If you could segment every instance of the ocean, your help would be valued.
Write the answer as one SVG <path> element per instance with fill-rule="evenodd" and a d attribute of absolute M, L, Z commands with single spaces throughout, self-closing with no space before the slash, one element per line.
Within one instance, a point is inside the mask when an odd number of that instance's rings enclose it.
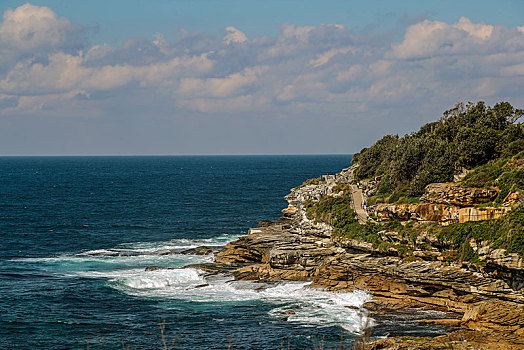
<path fill-rule="evenodd" d="M 189 264 L 211 261 L 212 257 L 178 254 L 183 250 L 199 246 L 222 246 L 245 233 L 259 221 L 277 219 L 287 204 L 283 197 L 306 179 L 340 171 L 351 163 L 351 155 L 317 156 L 185 156 L 131 157 L 0 157 L 0 349 L 164 349 L 161 324 L 167 348 L 186 349 L 265 349 L 298 348 L 350 344 L 365 325 L 375 325 L 375 336 L 382 336 L 393 331 L 421 333 L 413 322 L 413 317 L 392 316 L 373 321 L 360 306 L 372 297 L 364 291 L 333 293 L 308 288 L 308 282 L 287 282 L 259 283 L 233 280 L 227 276 L 214 276 L 193 268 L 181 268 Z M 169 270 L 144 271 L 147 266 L 172 266 Z"/>

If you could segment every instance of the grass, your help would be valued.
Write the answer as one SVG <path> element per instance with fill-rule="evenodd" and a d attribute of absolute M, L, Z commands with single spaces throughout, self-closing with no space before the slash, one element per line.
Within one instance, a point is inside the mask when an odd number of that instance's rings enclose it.
<path fill-rule="evenodd" d="M 491 187 L 499 187 L 501 191 L 495 201 L 497 203 L 502 203 L 503 199 L 511 192 L 522 190 L 524 189 L 524 170 L 522 162 L 524 158 L 524 151 L 512 157 L 503 157 L 487 163 L 476 168 L 471 172 L 461 181 L 461 185 L 465 187 L 482 187 L 486 188 Z"/>
<path fill-rule="evenodd" d="M 416 204 L 420 203 L 420 198 L 418 197 L 402 197 L 396 202 L 399 204 Z"/>

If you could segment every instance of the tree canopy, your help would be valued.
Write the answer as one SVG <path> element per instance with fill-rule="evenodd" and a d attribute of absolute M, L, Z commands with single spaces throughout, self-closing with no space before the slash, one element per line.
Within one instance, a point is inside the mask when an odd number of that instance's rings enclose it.
<path fill-rule="evenodd" d="M 453 180 L 453 176 L 462 168 L 472 169 L 501 157 L 509 157 L 524 151 L 524 125 L 516 122 L 524 114 L 524 110 L 515 108 L 507 102 L 500 102 L 491 107 L 482 102 L 464 104 L 459 103 L 453 108 L 444 112 L 443 116 L 437 121 L 423 125 L 419 131 L 400 137 L 396 135 L 386 135 L 369 148 L 365 148 L 353 156 L 353 163 L 358 163 L 359 167 L 355 171 L 356 179 L 361 180 L 378 176 L 383 177 L 378 192 L 390 193 L 399 188 L 406 189 L 410 196 L 417 196 L 422 194 L 426 185 L 435 182 L 448 182 Z"/>

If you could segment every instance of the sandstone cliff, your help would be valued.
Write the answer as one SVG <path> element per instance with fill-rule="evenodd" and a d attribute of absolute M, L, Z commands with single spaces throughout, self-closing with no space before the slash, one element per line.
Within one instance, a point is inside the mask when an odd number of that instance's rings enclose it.
<path fill-rule="evenodd" d="M 393 220 L 408 221 L 412 220 L 423 222 L 436 222 L 442 224 L 447 224 L 455 222 L 461 222 L 478 221 L 501 218 L 512 209 L 509 207 L 463 207 L 452 205 L 433 203 L 422 203 L 418 204 L 378 204 L 371 208 L 372 213 L 381 221 L 389 221 Z"/>

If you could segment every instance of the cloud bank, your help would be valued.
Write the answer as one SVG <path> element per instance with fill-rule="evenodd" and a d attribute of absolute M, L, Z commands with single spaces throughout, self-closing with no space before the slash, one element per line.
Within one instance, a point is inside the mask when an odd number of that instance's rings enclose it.
<path fill-rule="evenodd" d="M 160 33 L 151 39 L 131 38 L 120 46 L 88 45 L 84 29 L 66 18 L 60 17 L 50 8 L 26 4 L 15 9 L 5 11 L 0 26 L 0 116 L 39 115 L 73 117 L 78 116 L 111 117 L 115 104 L 131 114 L 140 112 L 151 101 L 148 112 L 149 117 L 159 115 L 176 118 L 189 118 L 193 115 L 253 117 L 271 115 L 300 119 L 304 115 L 331 118 L 399 120 L 421 109 L 421 103 L 440 111 L 461 100 L 507 100 L 522 108 L 524 97 L 524 26 L 513 28 L 473 22 L 464 16 L 456 23 L 425 20 L 410 24 L 404 29 L 400 40 L 390 33 L 372 34 L 353 32 L 338 24 L 310 26 L 281 25 L 280 35 L 249 38 L 239 29 L 232 26 L 225 28 L 222 37 L 178 29 L 177 39 L 168 42 Z"/>

